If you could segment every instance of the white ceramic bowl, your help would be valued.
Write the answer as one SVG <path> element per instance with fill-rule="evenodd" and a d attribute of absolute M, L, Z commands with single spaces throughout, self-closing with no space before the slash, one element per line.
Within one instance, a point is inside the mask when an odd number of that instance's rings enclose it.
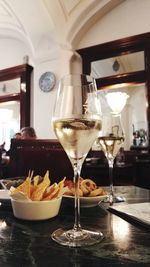
<path fill-rule="evenodd" d="M 98 205 L 100 202 L 105 200 L 108 196 L 106 195 L 101 195 L 103 196 L 88 197 L 80 197 L 80 205 L 82 208 L 86 208 L 98 206 Z M 72 200 L 74 203 L 74 196 L 64 195 L 63 196 L 63 197 L 69 200 Z"/>
<path fill-rule="evenodd" d="M 20 219 L 29 220 L 43 220 L 52 218 L 58 215 L 62 199 L 62 197 L 57 198 L 52 200 L 40 201 L 32 201 L 20 200 L 16 200 L 11 198 L 11 202 L 14 215 L 16 217 Z"/>

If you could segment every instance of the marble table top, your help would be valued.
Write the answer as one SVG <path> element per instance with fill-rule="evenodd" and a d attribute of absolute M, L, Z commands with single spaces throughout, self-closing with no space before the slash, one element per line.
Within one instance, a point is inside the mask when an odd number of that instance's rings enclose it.
<path fill-rule="evenodd" d="M 145 227 L 136 223 L 127 221 L 114 214 L 103 207 L 81 208 L 81 223 L 82 227 L 88 226 L 102 231 L 104 235 L 104 239 L 98 244 L 89 247 L 77 248 L 70 248 L 59 245 L 51 239 L 51 233 L 59 227 L 72 227 L 74 222 L 74 213 L 73 204 L 67 199 L 63 199 L 60 212 L 58 216 L 52 219 L 43 221 L 26 221 L 20 220 L 14 217 L 10 203 L 2 203 L 0 207 L 0 267 L 41 267 L 45 266 L 70 267 L 84 267 L 91 266 L 119 267 L 123 266 L 130 267 L 146 267 L 150 266 L 150 231 Z M 126 198 L 126 203 L 150 202 L 150 194 L 149 190 L 131 186 L 118 187 L 115 187 L 115 192 L 125 196 Z"/>

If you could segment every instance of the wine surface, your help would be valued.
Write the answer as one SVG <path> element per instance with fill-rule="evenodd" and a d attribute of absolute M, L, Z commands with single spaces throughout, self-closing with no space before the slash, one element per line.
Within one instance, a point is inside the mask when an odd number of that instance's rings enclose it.
<path fill-rule="evenodd" d="M 54 130 L 57 137 L 59 141 L 63 147 L 71 161 L 73 161 L 73 162 L 77 160 L 85 159 L 86 156 L 91 147 L 98 136 L 98 134 L 101 128 L 101 122 L 100 120 L 88 119 L 62 119 L 60 120 L 56 120 L 52 123 L 54 123 Z"/>
<path fill-rule="evenodd" d="M 105 155 L 108 160 L 113 158 L 113 160 L 116 156 L 118 152 L 124 141 L 124 137 L 105 136 L 103 136 L 98 138 L 99 142 L 99 143 L 101 146 L 101 148 Z"/>

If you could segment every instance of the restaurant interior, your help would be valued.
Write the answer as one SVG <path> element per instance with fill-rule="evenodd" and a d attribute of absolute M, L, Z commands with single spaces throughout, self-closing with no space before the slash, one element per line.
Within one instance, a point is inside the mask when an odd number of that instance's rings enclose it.
<path fill-rule="evenodd" d="M 115 165 L 114 178 L 116 185 L 129 185 L 135 184 L 150 189 L 149 168 L 149 147 L 148 143 L 150 110 L 149 105 L 150 100 L 149 91 L 150 64 L 149 51 L 150 34 L 144 27 L 147 21 L 143 19 L 143 30 L 138 30 L 137 23 L 131 34 L 128 28 L 129 21 L 124 21 L 124 27 L 120 25 L 122 32 L 116 31 L 109 34 L 117 24 L 115 20 L 111 26 L 111 22 L 114 14 L 116 20 L 120 19 L 122 14 L 130 10 L 131 15 L 133 1 L 111 1 L 103 6 L 95 1 L 85 1 L 83 6 L 83 1 L 69 2 L 61 0 L 62 10 L 56 9 L 61 15 L 60 19 L 64 24 L 64 28 L 69 30 L 62 35 L 59 22 L 56 30 L 50 19 L 55 21 L 51 14 L 53 9 L 57 8 L 58 2 L 49 4 L 49 1 L 38 1 L 35 16 L 41 26 L 36 28 L 36 21 L 26 19 L 22 14 L 22 5 L 5 1 L 1 6 L 1 20 L 4 21 L 0 31 L 6 32 L 1 35 L 1 59 L 0 81 L 1 91 L 0 102 L 1 122 L 0 144 L 5 143 L 5 149 L 11 152 L 10 158 L 1 167 L 1 178 L 27 175 L 29 168 L 39 172 L 37 161 L 41 162 L 41 175 L 45 169 L 50 169 L 52 176 L 61 178 L 66 174 L 62 170 L 58 173 L 57 166 L 50 156 L 55 148 L 56 139 L 51 122 L 54 102 L 60 77 L 69 73 L 81 73 L 91 74 L 96 80 L 98 91 L 103 89 L 118 92 L 125 92 L 129 95 L 122 113 L 122 119 L 125 130 L 125 141 L 124 145 L 125 155 L 125 164 L 121 166 Z M 82 170 L 83 177 L 91 176 L 102 185 L 108 185 L 108 171 L 106 159 L 99 147 L 93 147 L 89 153 Z M 18 143 L 18 140 L 13 140 L 13 135 L 25 126 L 32 126 L 36 131 L 38 138 L 35 142 L 39 141 L 39 145 L 34 144 L 30 145 Z M 47 72 L 53 73 L 55 79 L 51 89 L 47 92 L 40 88 L 40 78 Z M 82 26 L 78 19 L 80 9 L 80 14 L 89 8 L 89 13 L 84 17 L 85 22 Z M 47 163 L 40 154 L 41 146 L 47 150 Z M 137 8 L 142 7 L 145 13 L 146 0 L 142 5 L 138 2 Z M 107 31 L 103 32 L 102 23 L 108 24 Z M 72 179 L 72 171 L 68 171 L 66 175 Z M 104 8 L 108 9 L 106 14 L 100 14 Z M 92 17 L 96 18 L 94 24 L 89 21 Z M 7 60 L 5 54 L 6 46 L 8 50 Z M 24 153 L 24 146 L 30 151 Z M 98 27 L 100 35 L 95 34 Z M 24 8 L 28 9 L 28 2 Z M 63 21 L 66 15 L 68 20 Z M 37 15 L 40 11 L 40 19 Z M 49 153 L 47 146 L 49 141 Z M 70 166 L 66 158 L 66 164 Z M 11 46 L 7 45 L 10 41 Z M 49 24 L 46 23 L 49 18 Z M 20 34 L 24 35 L 22 39 Z M 5 29 L 7 23 L 7 31 Z"/>
<path fill-rule="evenodd" d="M 37 175 L 43 176 L 48 169 L 52 183 L 60 183 L 64 177 L 69 180 L 73 180 L 74 174 L 71 162 L 55 134 L 52 125 L 52 120 L 54 105 L 60 79 L 67 74 L 85 74 L 90 75 L 95 79 L 99 98 L 113 92 L 115 96 L 111 100 L 114 109 L 120 108 L 125 137 L 123 148 L 123 160 L 119 161 L 119 156 L 115 158 L 113 172 L 113 184 L 115 192 L 123 194 L 127 203 L 141 203 L 150 201 L 150 147 L 149 143 L 150 129 L 150 20 L 149 16 L 150 0 L 36 0 L 0 0 L 0 144 L 0 180 L 18 179 L 27 177 L 32 170 Z M 75 267 L 94 266 L 129 266 L 143 267 L 149 266 L 150 258 L 148 250 L 149 246 L 149 224 L 141 223 L 137 226 L 133 218 L 118 217 L 112 207 L 106 209 L 105 207 L 81 208 L 81 218 L 82 224 L 100 225 L 104 234 L 104 240 L 97 246 L 72 250 L 60 246 L 52 240 L 48 241 L 52 232 L 59 226 L 65 225 L 65 218 L 68 225 L 73 222 L 73 206 L 67 203 L 68 199 L 64 199 L 62 208 L 58 217 L 49 220 L 37 222 L 19 220 L 15 218 L 6 203 L 0 205 L 0 243 L 4 242 L 2 236 L 8 237 L 8 232 L 3 234 L 7 226 L 13 238 L 6 242 L 9 248 L 1 248 L 2 266 L 12 266 L 16 267 L 27 266 L 71 266 Z M 90 179 L 100 186 L 108 189 L 110 183 L 108 162 L 99 144 L 95 141 L 86 156 L 81 171 L 81 178 Z M 37 139 L 18 139 L 13 136 L 24 127 L 33 127 L 37 135 Z M 21 228 L 21 235 L 25 244 L 21 244 L 19 230 Z M 16 254 L 13 247 L 16 239 Z M 138 243 L 141 238 L 142 244 Z"/>

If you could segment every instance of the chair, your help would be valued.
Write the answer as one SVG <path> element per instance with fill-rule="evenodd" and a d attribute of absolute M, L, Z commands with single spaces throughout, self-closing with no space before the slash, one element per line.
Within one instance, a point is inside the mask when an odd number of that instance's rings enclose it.
<path fill-rule="evenodd" d="M 73 172 L 71 164 L 65 152 L 62 147 L 57 140 L 42 139 L 30 140 L 22 140 L 12 139 L 11 142 L 10 154 L 9 177 L 14 177 L 27 176 L 30 169 L 34 171 L 34 175 L 38 174 L 42 176 L 45 174 L 46 170 L 49 170 L 51 180 L 58 182 L 65 176 L 71 179 L 73 176 Z"/>

